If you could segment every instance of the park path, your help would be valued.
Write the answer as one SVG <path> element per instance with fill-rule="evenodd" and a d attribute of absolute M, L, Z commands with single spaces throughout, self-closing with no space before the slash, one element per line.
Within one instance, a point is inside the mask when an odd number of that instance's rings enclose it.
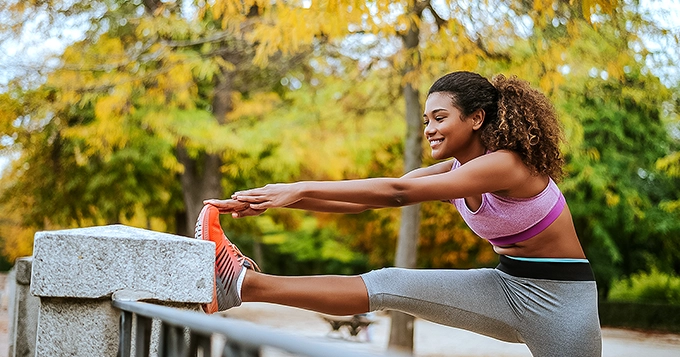
<path fill-rule="evenodd" d="M 351 338 L 348 333 L 340 334 L 329 334 L 331 328 L 318 314 L 304 310 L 263 303 L 245 303 L 241 306 L 224 313 L 227 317 L 245 320 L 268 326 L 286 333 L 290 333 L 329 343 L 341 345 L 349 351 L 354 349 L 377 352 L 383 352 L 387 345 L 390 324 L 389 317 L 384 314 L 375 314 L 376 322 L 368 329 L 368 335 L 362 334 L 357 338 Z M 417 319 L 415 323 L 415 356 L 420 357 L 530 357 L 528 349 L 523 344 L 513 344 L 499 341 L 462 330 L 448 327 Z M 680 335 L 670 334 L 645 333 L 626 330 L 605 328 L 603 332 L 603 357 L 680 357 Z M 0 289 L 0 357 L 8 357 L 8 297 L 4 289 Z M 264 357 L 284 357 L 290 355 L 277 351 L 264 350 Z M 0 287 L 5 287 L 6 275 L 0 273 Z"/>
<path fill-rule="evenodd" d="M 278 329 L 286 332 L 326 341 L 330 339 L 350 349 L 358 349 L 377 352 L 384 351 L 388 343 L 390 320 L 386 314 L 375 314 L 376 323 L 372 325 L 369 332 L 370 341 L 363 335 L 358 339 L 352 339 L 347 332 L 342 335 L 335 333 L 328 335 L 332 328 L 318 314 L 304 310 L 263 303 L 245 303 L 240 307 L 231 310 L 224 314 L 229 317 L 246 320 Z M 433 323 L 416 318 L 415 329 L 414 354 L 419 357 L 532 357 L 529 351 L 524 344 L 507 343 L 473 333 Z M 680 335 L 638 332 L 620 329 L 604 328 L 603 333 L 603 357 L 680 357 Z M 266 357 L 283 356 L 287 355 L 272 351 L 264 354 Z"/>

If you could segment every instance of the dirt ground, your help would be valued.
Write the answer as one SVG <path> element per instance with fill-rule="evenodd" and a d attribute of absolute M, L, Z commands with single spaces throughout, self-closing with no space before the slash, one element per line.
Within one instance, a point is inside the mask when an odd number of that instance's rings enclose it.
<path fill-rule="evenodd" d="M 386 314 L 376 314 L 371 317 L 376 321 L 357 336 L 351 336 L 347 329 L 334 333 L 329 324 L 318 314 L 304 310 L 263 303 L 245 303 L 240 307 L 233 309 L 224 314 L 226 317 L 250 321 L 279 330 L 319 341 L 340 345 L 347 349 L 350 356 L 352 350 L 359 350 L 375 352 L 384 352 L 388 346 L 390 320 Z M 502 357 L 527 357 L 532 356 L 524 345 L 503 342 L 476 334 L 417 319 L 415 323 L 415 342 L 414 352 L 416 357 L 483 357 L 487 356 Z M 603 357 L 680 357 L 680 335 L 636 332 L 627 330 L 604 328 L 603 333 Z M 0 357 L 8 357 L 9 350 L 7 296 L 4 289 L 0 289 Z M 282 352 L 265 350 L 263 354 L 267 357 L 290 356 Z M 6 274 L 0 274 L 0 287 L 5 287 Z"/>

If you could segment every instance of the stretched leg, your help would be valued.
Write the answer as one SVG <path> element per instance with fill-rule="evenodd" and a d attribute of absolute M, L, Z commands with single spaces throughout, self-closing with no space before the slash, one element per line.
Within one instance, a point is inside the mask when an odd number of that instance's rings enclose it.
<path fill-rule="evenodd" d="M 269 302 L 308 309 L 329 314 L 348 315 L 367 312 L 369 307 L 367 290 L 361 276 L 329 276 L 285 277 L 259 274 L 257 264 L 242 254 L 237 247 L 228 240 L 219 223 L 219 210 L 211 205 L 205 205 L 197 220 L 195 235 L 197 239 L 214 242 L 215 246 L 215 282 L 212 302 L 202 305 L 203 310 L 208 313 L 226 310 L 240 305 L 242 301 L 250 301 Z"/>
<path fill-rule="evenodd" d="M 332 315 L 351 315 L 369 312 L 368 292 L 362 278 L 358 276 L 304 276 L 296 277 L 276 276 L 259 273 L 252 271 L 247 271 L 242 285 L 241 296 L 243 302 L 266 302 L 302 308 Z"/>

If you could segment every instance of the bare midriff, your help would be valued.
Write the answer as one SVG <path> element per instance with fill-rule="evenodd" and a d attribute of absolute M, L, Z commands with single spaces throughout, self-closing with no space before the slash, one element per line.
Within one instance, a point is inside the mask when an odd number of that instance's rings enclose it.
<path fill-rule="evenodd" d="M 513 244 L 502 246 L 493 246 L 494 250 L 497 254 L 521 257 L 571 258 L 584 259 L 585 255 L 579 241 L 576 233 L 568 206 L 565 206 L 564 210 L 556 220 L 547 228 L 537 235 L 527 240 Z"/>

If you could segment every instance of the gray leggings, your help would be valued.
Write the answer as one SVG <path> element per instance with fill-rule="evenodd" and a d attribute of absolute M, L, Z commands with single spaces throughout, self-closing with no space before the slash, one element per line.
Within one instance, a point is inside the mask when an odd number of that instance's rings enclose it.
<path fill-rule="evenodd" d="M 370 310 L 398 310 L 428 320 L 445 325 L 464 329 L 509 342 L 525 343 L 533 355 L 538 357 L 567 356 L 601 356 L 601 334 L 598 315 L 596 282 L 592 281 L 538 279 L 510 275 L 498 269 L 445 270 L 385 268 L 361 275 L 369 293 Z"/>

